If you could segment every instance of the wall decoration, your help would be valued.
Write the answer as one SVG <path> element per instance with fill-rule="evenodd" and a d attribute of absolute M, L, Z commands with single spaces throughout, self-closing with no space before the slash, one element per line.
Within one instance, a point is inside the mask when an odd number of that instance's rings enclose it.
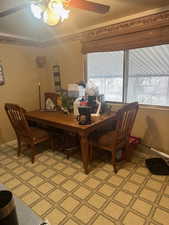
<path fill-rule="evenodd" d="M 60 73 L 60 69 L 59 65 L 54 65 L 53 68 L 53 76 L 55 89 L 56 93 L 58 93 L 59 94 L 61 90 L 61 84 Z"/>
<path fill-rule="evenodd" d="M 0 65 L 0 85 L 3 85 L 5 83 L 4 76 L 3 67 L 4 66 Z"/>
<path fill-rule="evenodd" d="M 37 65 L 39 68 L 43 68 L 46 64 L 46 56 L 37 56 L 35 60 Z"/>

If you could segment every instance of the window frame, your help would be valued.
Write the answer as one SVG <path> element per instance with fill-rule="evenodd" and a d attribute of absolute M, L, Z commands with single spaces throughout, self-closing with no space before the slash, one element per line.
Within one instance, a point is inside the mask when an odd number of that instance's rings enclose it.
<path fill-rule="evenodd" d="M 128 73 L 129 65 L 128 67 L 129 57 L 129 51 L 132 49 L 124 49 L 123 62 L 123 87 L 122 96 L 122 100 L 121 102 L 117 101 L 106 101 L 107 103 L 116 104 L 127 104 L 127 99 L 128 81 Z M 151 109 L 168 110 L 169 110 L 169 106 L 158 105 L 146 104 L 140 104 L 139 102 L 139 106 L 141 106 L 141 108 Z M 87 71 L 88 61 L 87 54 L 85 54 L 84 57 L 84 79 L 86 83 L 88 80 L 88 76 Z M 148 46 L 146 47 L 150 47 L 152 46 Z"/>

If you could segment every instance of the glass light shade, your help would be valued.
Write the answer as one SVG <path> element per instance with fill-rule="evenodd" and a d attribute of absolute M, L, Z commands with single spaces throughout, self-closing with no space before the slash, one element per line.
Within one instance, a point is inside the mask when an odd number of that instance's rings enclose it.
<path fill-rule="evenodd" d="M 38 19 L 41 19 L 43 10 L 42 11 L 41 7 L 35 4 L 31 4 L 30 9 L 31 7 L 31 11 L 34 17 Z"/>
<path fill-rule="evenodd" d="M 54 14 L 51 10 L 47 9 L 44 13 L 43 18 L 45 23 L 46 23 L 51 26 L 52 26 L 56 25 L 59 21 L 60 20 L 60 16 L 55 13 Z"/>
<path fill-rule="evenodd" d="M 69 10 L 65 10 L 65 8 L 64 8 L 62 3 L 61 2 L 59 3 L 53 3 L 53 11 L 60 16 L 62 22 L 69 17 L 69 13 L 70 11 Z"/>

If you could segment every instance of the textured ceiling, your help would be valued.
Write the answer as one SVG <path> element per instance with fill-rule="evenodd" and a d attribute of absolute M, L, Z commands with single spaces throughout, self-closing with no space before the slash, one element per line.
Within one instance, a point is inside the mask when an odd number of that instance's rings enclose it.
<path fill-rule="evenodd" d="M 33 17 L 29 9 L 23 9 L 18 12 L 8 16 L 0 18 L 0 32 L 5 33 L 9 33 L 15 35 L 19 35 L 24 36 L 38 40 L 47 40 L 52 38 L 58 35 L 63 35 L 69 33 L 76 32 L 77 30 L 85 28 L 92 25 L 96 25 L 103 22 L 107 22 L 107 21 L 120 18 L 145 11 L 157 8 L 164 7 L 169 5 L 169 0 L 92 0 L 90 1 L 106 4 L 111 6 L 110 11 L 106 14 L 103 15 L 91 12 L 78 9 L 71 9 L 71 11 L 69 19 L 60 24 L 53 27 L 48 26 L 42 22 L 34 18 Z M 30 0 L 0 0 L 0 11 L 10 8 L 14 7 L 24 2 L 28 2 Z"/>

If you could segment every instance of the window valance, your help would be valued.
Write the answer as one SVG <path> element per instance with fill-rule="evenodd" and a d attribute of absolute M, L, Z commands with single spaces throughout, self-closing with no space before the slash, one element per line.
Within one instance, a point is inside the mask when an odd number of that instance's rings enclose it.
<path fill-rule="evenodd" d="M 113 51 L 138 48 L 169 43 L 169 11 L 164 12 L 129 21 L 117 24 L 114 24 L 104 28 L 99 28 L 95 30 L 87 32 L 84 36 L 82 42 L 82 53 L 84 54 L 94 52 L 100 52 Z"/>

